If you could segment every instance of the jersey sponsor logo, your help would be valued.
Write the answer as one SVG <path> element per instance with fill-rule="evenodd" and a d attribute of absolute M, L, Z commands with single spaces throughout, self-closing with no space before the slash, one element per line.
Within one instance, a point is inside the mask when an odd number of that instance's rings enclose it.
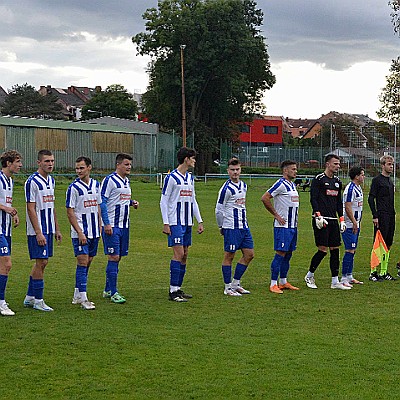
<path fill-rule="evenodd" d="M 240 205 L 245 205 L 246 201 L 246 199 L 244 198 L 240 198 L 235 200 L 235 204 Z"/>
<path fill-rule="evenodd" d="M 192 190 L 187 190 L 184 189 L 180 190 L 180 196 L 183 197 L 191 197 L 192 195 Z"/>
<path fill-rule="evenodd" d="M 8 204 L 12 204 L 12 197 L 10 196 L 6 196 L 6 203 Z"/>
<path fill-rule="evenodd" d="M 299 202 L 299 196 L 291 196 L 291 201 L 294 202 Z"/>
<path fill-rule="evenodd" d="M 122 193 L 121 195 L 120 193 L 120 200 L 122 201 L 126 200 L 130 200 L 131 199 L 131 195 L 129 194 Z"/>
<path fill-rule="evenodd" d="M 55 202 L 54 201 L 54 195 L 45 195 L 47 196 L 43 196 L 43 203 Z"/>
<path fill-rule="evenodd" d="M 97 206 L 97 200 L 95 199 L 93 200 L 88 200 L 84 201 L 84 207 L 90 207 Z"/>
<path fill-rule="evenodd" d="M 337 190 L 327 189 L 326 191 L 326 195 L 331 196 L 338 196 L 338 192 Z"/>

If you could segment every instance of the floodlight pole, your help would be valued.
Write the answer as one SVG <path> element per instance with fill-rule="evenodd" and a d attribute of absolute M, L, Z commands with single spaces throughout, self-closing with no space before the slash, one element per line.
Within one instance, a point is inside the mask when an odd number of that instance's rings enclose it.
<path fill-rule="evenodd" d="M 181 84 L 182 106 L 182 133 L 183 147 L 186 147 L 186 117 L 185 96 L 184 75 L 184 54 L 183 50 L 185 49 L 186 45 L 181 44 L 183 45 L 180 45 L 180 50 L 181 72 Z"/>

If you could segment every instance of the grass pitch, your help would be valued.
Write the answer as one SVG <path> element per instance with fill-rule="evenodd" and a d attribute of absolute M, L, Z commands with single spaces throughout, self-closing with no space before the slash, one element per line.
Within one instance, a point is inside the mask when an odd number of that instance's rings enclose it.
<path fill-rule="evenodd" d="M 72 304 L 75 266 L 65 209 L 66 182 L 57 186 L 57 211 L 64 238 L 47 267 L 45 277 L 45 301 L 56 310 L 51 313 L 43 313 L 22 307 L 31 265 L 27 250 L 24 222 L 23 186 L 15 187 L 14 201 L 23 220 L 13 237 L 13 266 L 8 283 L 7 300 L 17 316 L 0 319 L 0 351 L 2 362 L 2 380 L 0 391 L 2 399 L 245 399 L 249 398 L 284 399 L 382 399 L 400 396 L 398 381 L 400 363 L 396 348 L 400 331 L 399 282 L 372 283 L 368 281 L 370 252 L 372 245 L 372 221 L 366 200 L 360 243 L 355 259 L 354 275 L 366 283 L 344 292 L 330 289 L 328 256 L 316 272 L 317 290 L 307 289 L 303 280 L 315 249 L 311 225 L 311 211 L 308 193 L 300 193 L 299 243 L 292 259 L 288 280 L 302 290 L 277 296 L 268 292 L 271 259 L 274 257 L 272 219 L 259 200 L 272 181 L 253 181 L 248 192 L 247 206 L 249 222 L 255 243 L 255 257 L 241 283 L 253 294 L 236 298 L 224 296 L 221 268 L 223 242 L 215 223 L 214 208 L 221 181 L 197 183 L 196 192 L 205 225 L 204 235 L 193 234 L 184 289 L 195 297 L 185 304 L 167 301 L 171 251 L 167 247 L 159 209 L 160 189 L 153 183 L 132 183 L 133 197 L 141 202 L 139 210 L 132 210 L 131 242 L 130 253 L 120 264 L 119 290 L 128 299 L 125 305 L 112 304 L 101 297 L 106 260 L 101 246 L 91 268 L 88 285 L 89 298 L 96 303 L 96 311 L 85 311 Z M 399 253 L 395 238 L 389 270 L 394 275 Z"/>

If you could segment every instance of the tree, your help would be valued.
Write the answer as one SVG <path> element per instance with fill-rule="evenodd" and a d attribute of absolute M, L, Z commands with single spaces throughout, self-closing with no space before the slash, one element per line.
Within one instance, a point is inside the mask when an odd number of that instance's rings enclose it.
<path fill-rule="evenodd" d="M 390 0 L 388 4 L 392 9 L 391 16 L 394 29 L 394 32 L 400 35 L 400 0 Z"/>
<path fill-rule="evenodd" d="M 158 8 L 150 8 L 142 15 L 146 21 L 146 32 L 136 34 L 132 39 L 137 46 L 138 54 L 151 56 L 151 61 L 148 67 L 149 79 L 149 87 L 142 99 L 146 114 L 150 121 L 155 121 L 165 128 L 181 131 L 182 112 L 181 79 L 181 45 L 185 45 L 184 53 L 184 80 L 188 135 L 194 134 L 196 148 L 199 152 L 198 164 L 200 173 L 204 173 L 206 166 L 211 164 L 212 153 L 216 151 L 220 138 L 232 138 L 231 122 L 241 120 L 263 110 L 262 97 L 266 89 L 270 89 L 275 82 L 275 77 L 271 72 L 265 39 L 260 33 L 263 17 L 262 11 L 257 8 L 254 0 L 165 0 L 158 3 Z"/>
<path fill-rule="evenodd" d="M 119 118 L 131 119 L 135 119 L 138 112 L 138 107 L 137 103 L 134 99 L 132 94 L 127 91 L 121 84 L 114 84 L 107 87 L 104 91 L 100 91 L 93 96 L 85 105 L 82 109 L 82 115 L 83 119 L 89 119 L 94 117 L 107 116 L 111 116 Z M 98 113 L 98 115 L 94 114 Z"/>
<path fill-rule="evenodd" d="M 379 99 L 383 106 L 377 112 L 378 117 L 383 119 L 391 123 L 395 123 L 396 124 L 400 122 L 400 56 L 396 60 L 392 60 L 392 63 L 390 69 L 390 74 L 386 78 L 386 84 L 385 88 L 383 88 Z"/>
<path fill-rule="evenodd" d="M 56 103 L 57 99 L 54 95 L 43 96 L 32 86 L 26 83 L 22 85 L 14 85 L 7 96 L 2 109 L 3 114 L 17 115 L 23 117 L 65 119 L 62 113 L 62 105 Z"/>

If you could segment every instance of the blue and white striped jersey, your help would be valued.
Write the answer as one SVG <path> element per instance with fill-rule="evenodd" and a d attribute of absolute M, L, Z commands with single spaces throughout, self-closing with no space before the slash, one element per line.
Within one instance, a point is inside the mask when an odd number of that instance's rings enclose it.
<path fill-rule="evenodd" d="M 8 207 L 12 207 L 13 187 L 13 180 L 11 177 L 9 178 L 0 170 L 0 204 Z M 7 236 L 11 236 L 12 224 L 12 219 L 11 215 L 2 210 L 0 210 L 1 233 Z"/>
<path fill-rule="evenodd" d="M 40 173 L 36 172 L 29 177 L 25 183 L 25 199 L 27 203 L 35 203 L 36 214 L 37 214 L 39 225 L 43 234 L 51 234 L 55 233 L 54 203 L 55 199 L 54 191 L 55 187 L 55 182 L 53 177 L 49 175 L 46 180 Z M 36 235 L 36 234 L 27 213 L 26 221 L 27 225 L 27 235 Z"/>
<path fill-rule="evenodd" d="M 109 220 L 112 227 L 125 228 L 129 228 L 129 217 L 131 197 L 131 193 L 130 182 L 128 176 L 124 179 L 115 172 L 112 173 L 104 178 L 101 184 L 101 196 L 107 199 L 106 203 Z"/>
<path fill-rule="evenodd" d="M 284 178 L 279 178 L 268 191 L 274 200 L 274 207 L 277 212 L 280 216 L 286 220 L 285 225 L 281 225 L 275 218 L 274 222 L 274 227 L 291 228 L 296 228 L 298 221 L 299 197 L 296 186 L 293 182 L 289 181 Z"/>
<path fill-rule="evenodd" d="M 198 205 L 196 199 L 194 185 L 194 179 L 191 173 L 187 172 L 184 176 L 176 169 L 175 169 L 165 177 L 160 203 L 163 224 L 173 225 L 192 226 L 194 222 L 193 217 L 195 217 L 199 224 L 202 221 Z"/>
<path fill-rule="evenodd" d="M 345 188 L 343 195 L 343 213 L 345 220 L 346 228 L 352 228 L 353 224 L 347 214 L 345 210 L 345 202 L 351 202 L 351 206 L 355 220 L 359 223 L 362 217 L 363 203 L 363 193 L 362 189 L 360 185 L 356 185 L 354 182 L 350 182 Z"/>
<path fill-rule="evenodd" d="M 87 238 L 91 239 L 100 237 L 99 212 L 99 208 L 98 206 L 101 202 L 100 186 L 99 182 L 91 178 L 87 184 L 77 177 L 69 186 L 66 193 L 66 207 L 74 209 L 74 212 L 79 226 Z M 71 238 L 78 238 L 78 234 L 71 224 Z"/>
<path fill-rule="evenodd" d="M 239 183 L 234 183 L 229 179 L 224 183 L 219 192 L 215 210 L 218 227 L 226 229 L 241 229 L 248 228 L 248 225 L 246 211 L 246 200 L 247 186 L 245 182 L 239 180 Z"/>

